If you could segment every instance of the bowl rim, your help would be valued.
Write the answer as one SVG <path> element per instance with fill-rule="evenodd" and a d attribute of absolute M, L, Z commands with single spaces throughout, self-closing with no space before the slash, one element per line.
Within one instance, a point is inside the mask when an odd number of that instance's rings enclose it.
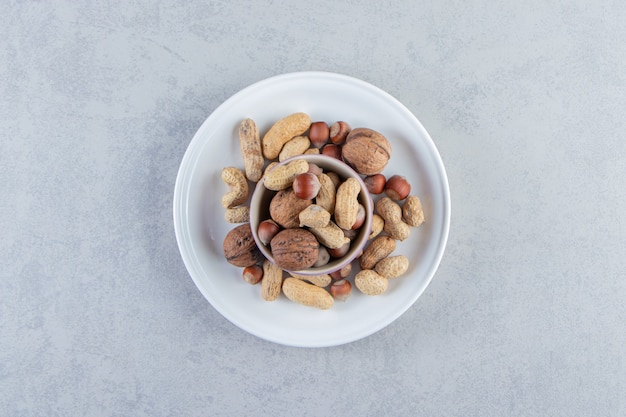
<path fill-rule="evenodd" d="M 350 249 L 343 257 L 332 260 L 325 265 L 294 271 L 284 270 L 289 273 L 304 276 L 314 276 L 328 274 L 341 269 L 355 260 L 361 253 L 367 243 L 371 230 L 374 207 L 373 200 L 360 174 L 343 161 L 332 157 L 320 154 L 304 154 L 291 157 L 280 162 L 271 169 L 284 165 L 297 160 L 305 160 L 310 163 L 329 166 L 333 169 L 338 169 L 342 172 L 337 174 L 344 180 L 348 178 L 354 178 L 359 182 L 360 190 L 359 194 L 361 203 L 365 209 L 365 220 L 356 238 L 352 241 Z M 250 204 L 250 224 L 253 237 L 261 253 L 267 260 L 275 264 L 274 260 L 268 247 L 262 243 L 258 235 L 258 226 L 262 220 L 259 215 L 258 204 L 262 202 L 265 193 L 270 192 L 275 193 L 275 191 L 269 190 L 264 186 L 264 176 L 257 183 L 252 193 Z"/>

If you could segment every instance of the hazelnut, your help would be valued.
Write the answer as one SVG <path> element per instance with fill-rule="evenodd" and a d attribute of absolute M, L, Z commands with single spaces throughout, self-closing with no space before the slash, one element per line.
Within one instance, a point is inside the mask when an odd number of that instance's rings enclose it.
<path fill-rule="evenodd" d="M 329 274 L 332 280 L 335 281 L 339 281 L 343 279 L 343 277 L 341 277 L 341 270 L 338 270 L 334 271 Z"/>
<path fill-rule="evenodd" d="M 331 273 L 330 274 L 331 278 L 335 281 L 339 281 L 348 277 L 350 274 L 352 270 L 352 265 L 353 264 L 349 263 L 342 268 Z"/>
<path fill-rule="evenodd" d="M 306 200 L 310 200 L 316 197 L 320 189 L 321 185 L 319 180 L 317 176 L 312 173 L 308 172 L 299 175 L 295 178 L 292 185 L 295 195 L 300 199 Z"/>
<path fill-rule="evenodd" d="M 386 182 L 386 177 L 382 174 L 375 174 L 364 177 L 364 182 L 366 187 L 371 194 L 381 194 L 384 190 Z"/>
<path fill-rule="evenodd" d="M 350 248 L 350 241 L 348 241 L 340 247 L 338 248 L 329 248 L 328 250 L 332 258 L 340 258 L 346 255 Z"/>
<path fill-rule="evenodd" d="M 259 239 L 264 245 L 268 245 L 271 240 L 280 230 L 280 226 L 274 221 L 270 219 L 268 219 L 263 221 L 258 225 L 257 234 Z"/>
<path fill-rule="evenodd" d="M 309 131 L 309 137 L 311 144 L 317 148 L 321 148 L 328 142 L 329 136 L 329 127 L 326 122 L 321 121 L 317 122 L 313 122 L 310 126 Z"/>
<path fill-rule="evenodd" d="M 356 221 L 355 222 L 352 226 L 352 230 L 355 230 L 360 228 L 363 224 L 365 220 L 366 215 L 364 206 L 361 204 L 358 205 Z"/>
<path fill-rule="evenodd" d="M 342 160 L 342 147 L 338 145 L 332 144 L 327 144 L 322 148 L 321 153 L 328 156 L 333 157 L 337 159 Z"/>
<path fill-rule="evenodd" d="M 330 141 L 335 144 L 340 145 L 344 143 L 351 129 L 347 122 L 339 121 L 332 124 L 330 128 Z"/>
<path fill-rule="evenodd" d="M 411 186 L 410 185 L 404 176 L 394 175 L 388 179 L 385 186 L 385 192 L 387 196 L 394 200 L 402 200 L 406 198 L 409 194 L 411 190 Z"/>
<path fill-rule="evenodd" d="M 330 293 L 336 301 L 346 301 L 349 297 L 351 293 L 352 288 L 350 282 L 344 279 L 334 283 L 330 288 Z"/>
<path fill-rule="evenodd" d="M 243 269 L 242 276 L 244 280 L 248 283 L 252 285 L 256 285 L 262 280 L 263 276 L 263 268 L 258 265 L 251 265 Z"/>

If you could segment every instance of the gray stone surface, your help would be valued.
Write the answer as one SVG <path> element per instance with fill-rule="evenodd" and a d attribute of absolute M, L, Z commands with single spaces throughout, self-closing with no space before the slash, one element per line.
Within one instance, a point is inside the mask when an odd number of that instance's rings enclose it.
<path fill-rule="evenodd" d="M 44 2 L 11 0 L 0 3 L 0 394 L 0 416 L 288 416 L 506 416 L 626 416 L 626 220 L 626 25 L 626 5 L 619 1 L 538 1 L 501 3 L 477 0 L 440 2 L 312 1 L 303 2 L 207 1 L 58 1 Z M 334 348 L 306 349 L 280 346 L 249 335 L 228 322 L 206 302 L 189 277 L 178 252 L 172 222 L 171 204 L 178 165 L 195 130 L 222 101 L 246 85 L 276 74 L 303 70 L 333 71 L 360 78 L 386 90 L 403 102 L 422 122 L 437 144 L 448 171 L 452 197 L 452 222 L 448 248 L 436 277 L 418 302 L 390 326 L 363 340 Z"/>

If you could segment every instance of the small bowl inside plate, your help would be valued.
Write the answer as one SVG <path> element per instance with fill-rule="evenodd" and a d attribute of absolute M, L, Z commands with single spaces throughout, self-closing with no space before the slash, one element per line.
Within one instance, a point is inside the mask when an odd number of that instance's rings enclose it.
<path fill-rule="evenodd" d="M 289 271 L 302 275 L 311 276 L 329 274 L 342 268 L 351 262 L 361 254 L 370 234 L 373 214 L 373 201 L 360 175 L 343 162 L 335 158 L 323 155 L 301 155 L 287 159 L 278 165 L 282 165 L 298 159 L 302 159 L 321 168 L 325 172 L 335 172 L 343 182 L 349 178 L 355 178 L 360 184 L 359 202 L 365 207 L 365 220 L 356 237 L 352 240 L 349 251 L 342 257 L 330 260 L 326 265 L 295 271 Z M 274 264 L 274 259 L 269 247 L 263 244 L 258 235 L 259 224 L 264 220 L 270 219 L 269 208 L 271 200 L 276 192 L 266 188 L 262 178 L 257 184 L 252 194 L 250 206 L 250 223 L 253 236 L 259 249 L 266 258 Z"/>

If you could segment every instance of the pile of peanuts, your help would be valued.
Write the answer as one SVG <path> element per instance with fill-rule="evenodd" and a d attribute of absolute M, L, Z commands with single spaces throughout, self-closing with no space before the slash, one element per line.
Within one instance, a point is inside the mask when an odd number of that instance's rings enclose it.
<path fill-rule="evenodd" d="M 411 187 L 405 176 L 393 175 L 387 178 L 382 172 L 390 158 L 391 146 L 382 134 L 367 128 L 351 129 L 347 122 L 341 121 L 329 125 L 322 121 L 312 122 L 306 113 L 294 113 L 278 121 L 261 137 L 253 119 L 244 119 L 239 126 L 239 139 L 244 168 L 227 167 L 222 170 L 222 179 L 230 188 L 222 199 L 226 222 L 241 223 L 228 233 L 224 241 L 224 256 L 229 263 L 242 268 L 242 279 L 253 285 L 261 283 L 261 296 L 269 302 L 278 299 L 281 293 L 294 302 L 321 309 L 331 308 L 335 301 L 344 301 L 349 298 L 352 289 L 351 278 L 358 290 L 367 295 L 380 295 L 387 290 L 389 281 L 405 274 L 409 267 L 409 259 L 403 255 L 393 255 L 397 242 L 409 238 L 411 227 L 417 227 L 425 221 L 420 198 L 410 194 Z M 287 218 L 296 218 L 299 224 L 278 224 L 274 218 L 261 221 L 257 235 L 265 243 L 269 243 L 281 233 L 286 234 L 280 239 L 285 245 L 292 241 L 292 234 L 319 228 L 331 228 L 335 240 L 331 249 L 323 244 L 311 254 L 305 246 L 304 253 L 309 255 L 306 266 L 282 263 L 278 258 L 273 264 L 261 254 L 253 238 L 249 221 L 250 209 L 247 203 L 250 187 L 248 182 L 257 183 L 262 177 L 268 189 L 286 190 L 298 196 L 285 206 L 294 211 Z M 331 258 L 339 258 L 345 254 L 363 221 L 364 210 L 355 197 L 360 187 L 341 180 L 333 172 L 324 172 L 318 167 L 299 159 L 274 169 L 279 162 L 300 154 L 322 154 L 344 161 L 360 174 L 370 193 L 377 198 L 368 243 L 358 260 L 358 273 L 350 264 L 327 275 L 305 276 L 285 271 L 323 265 Z M 299 200 L 309 202 L 294 209 L 293 201 Z M 317 242 L 323 242 L 324 237 L 316 234 Z M 283 168 L 296 163 L 301 165 L 296 168 Z M 287 179 L 281 169 L 291 172 Z"/>

